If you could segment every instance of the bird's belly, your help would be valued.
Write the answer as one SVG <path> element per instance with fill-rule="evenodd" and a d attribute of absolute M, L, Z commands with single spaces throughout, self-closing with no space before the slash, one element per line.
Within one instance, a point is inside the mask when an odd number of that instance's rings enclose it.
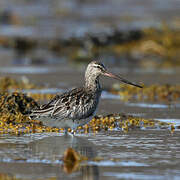
<path fill-rule="evenodd" d="M 40 120 L 43 124 L 43 125 L 51 127 L 64 128 L 68 128 L 75 129 L 79 126 L 82 126 L 86 124 L 91 120 L 93 116 L 90 117 L 82 119 L 73 119 L 75 120 L 69 119 L 56 118 L 48 117 L 41 117 L 37 119 Z"/>
<path fill-rule="evenodd" d="M 41 116 L 37 119 L 40 120 L 43 124 L 44 125 L 49 126 L 49 127 L 66 128 L 76 129 L 78 126 L 82 126 L 86 124 L 93 118 L 96 113 L 97 107 L 96 109 L 92 108 L 93 109 L 85 109 L 84 114 L 81 112 L 75 109 L 74 111 L 69 113 L 69 117 L 63 117 L 56 115 L 58 116 Z"/>

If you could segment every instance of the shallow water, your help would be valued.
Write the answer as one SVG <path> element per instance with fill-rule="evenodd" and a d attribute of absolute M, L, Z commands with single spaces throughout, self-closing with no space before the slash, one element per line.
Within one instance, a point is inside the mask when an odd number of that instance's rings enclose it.
<path fill-rule="evenodd" d="M 0 160 L 1 160 L 0 169 L 2 173 L 10 174 L 18 178 L 31 179 L 44 179 L 52 177 L 70 179 L 73 177 L 75 179 L 124 179 L 177 179 L 180 175 L 180 169 L 178 165 L 180 160 L 180 131 L 176 131 L 172 134 L 167 130 L 150 130 L 142 131 L 136 130 L 138 131 L 132 131 L 126 134 L 120 131 L 111 131 L 104 133 L 102 132 L 95 135 L 92 134 L 76 136 L 73 138 L 70 136 L 67 137 L 60 134 L 37 134 L 25 135 L 22 137 L 14 137 L 6 135 L 0 138 L 1 143 Z M 89 160 L 82 163 L 79 168 L 74 172 L 68 175 L 64 170 L 62 159 L 63 154 L 67 147 L 72 147 L 83 155 L 87 156 Z M 93 157 L 102 157 L 102 161 L 92 161 Z"/>
<path fill-rule="evenodd" d="M 59 133 L 26 134 L 21 136 L 5 135 L 0 135 L 0 179 L 30 179 L 34 180 L 47 179 L 91 179 L 95 180 L 134 179 L 180 179 L 180 173 L 180 102 L 175 102 L 171 105 L 161 102 L 135 102 L 131 100 L 128 102 L 123 102 L 120 96 L 111 94 L 107 90 L 117 81 L 106 78 L 101 78 L 101 82 L 104 90 L 97 114 L 101 114 L 105 115 L 113 113 L 122 113 L 145 118 L 152 118 L 162 122 L 173 123 L 175 128 L 173 133 L 170 128 L 163 129 L 161 128 L 146 128 L 132 130 L 125 132 L 115 129 L 111 131 L 102 131 L 95 134 L 79 134 L 73 138 Z M 111 33 L 114 28 L 119 30 L 136 29 L 152 26 L 156 27 L 161 25 L 162 21 L 166 22 L 171 26 L 176 25 L 176 17 L 180 16 L 179 12 L 179 0 L 160 0 L 156 1 L 120 0 L 106 1 L 96 0 L 71 0 L 67 1 L 63 0 L 43 0 L 31 1 L 21 0 L 20 2 L 15 0 L 1 0 L 0 7 L 0 11 L 8 10 L 19 20 L 19 24 L 6 22 L 1 24 L 0 32 L 0 36 L 12 38 L 19 37 L 25 37 L 38 40 L 42 46 L 38 50 L 42 56 L 40 56 L 44 61 L 38 65 L 33 65 L 30 54 L 37 53 L 36 51 L 25 54 L 28 57 L 18 57 L 14 49 L 0 47 L 0 76 L 9 76 L 19 80 L 24 75 L 32 82 L 39 85 L 45 85 L 44 89 L 21 90 L 25 93 L 39 93 L 44 94 L 49 93 L 53 94 L 62 92 L 73 87 L 82 85 L 85 66 L 75 65 L 65 61 L 62 57 L 57 57 L 44 47 L 41 43 L 44 39 L 51 40 L 62 38 L 75 37 L 81 37 L 88 33 L 96 34 Z M 178 68 L 161 69 L 129 67 L 120 67 L 120 60 L 114 63 L 104 60 L 112 72 L 119 73 L 128 79 L 135 82 L 141 82 L 145 84 L 175 84 L 179 83 L 180 72 Z M 69 169 L 66 168 L 62 160 L 64 152 L 69 146 L 89 159 Z M 100 161 L 94 161 L 97 157 Z"/>
<path fill-rule="evenodd" d="M 89 133 L 88 135 L 79 134 L 73 138 L 62 134 L 52 133 L 32 134 L 28 134 L 20 136 L 4 135 L 0 135 L 0 172 L 9 177 L 14 177 L 22 179 L 47 179 L 51 178 L 60 179 L 129 179 L 178 179 L 180 175 L 180 169 L 179 165 L 180 159 L 180 132 L 179 128 L 180 122 L 179 116 L 180 108 L 179 103 L 170 105 L 160 102 L 155 103 L 135 102 L 123 102 L 119 96 L 113 95 L 107 91 L 103 91 L 99 108 L 97 114 L 103 114 L 120 113 L 128 114 L 145 118 L 153 118 L 163 122 L 169 122 L 174 123 L 175 130 L 173 134 L 170 129 L 152 128 L 148 128 L 132 130 L 126 133 L 121 130 L 115 129 L 111 131 L 101 132 L 94 134 Z M 40 90 L 30 90 L 31 93 L 60 93 L 81 83 L 79 79 L 83 78 L 83 71 L 74 67 L 69 67 L 67 73 L 62 70 L 64 66 L 58 65 L 49 72 L 44 74 L 27 72 L 26 76 L 33 82 L 42 82 L 47 83 L 47 88 Z M 68 171 L 62 160 L 64 152 L 69 146 L 89 159 L 79 164 L 75 168 Z M 111 86 L 113 82 L 103 78 L 101 80 L 104 88 Z M 13 74 L 5 72 L 13 77 L 20 78 L 21 74 L 13 72 Z M 143 81 L 145 76 L 141 80 L 141 76 L 136 76 L 136 82 Z M 160 81 L 164 84 L 164 74 L 160 74 Z M 176 74 L 168 74 L 169 78 L 178 76 Z M 153 78 L 154 74 L 149 74 L 147 78 Z M 99 158 L 101 161 L 94 161 L 93 158 Z M 128 79 L 132 79 L 132 75 L 128 75 Z M 46 65 L 40 68 L 46 68 Z M 112 66 L 111 72 L 114 71 Z M 175 77 L 173 82 L 176 83 Z M 54 78 L 53 83 L 51 78 Z M 23 91 L 28 93 L 28 90 Z M 73 82 L 72 75 L 74 79 Z"/>

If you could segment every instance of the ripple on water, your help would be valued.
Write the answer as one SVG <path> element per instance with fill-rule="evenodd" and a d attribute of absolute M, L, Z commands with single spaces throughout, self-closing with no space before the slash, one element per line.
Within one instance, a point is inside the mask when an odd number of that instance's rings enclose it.
<path fill-rule="evenodd" d="M 1 67 L 0 70 L 1 73 L 5 73 L 16 74 L 44 74 L 52 72 L 55 72 L 56 70 L 52 68 L 46 67 L 32 67 L 34 66 L 22 67 L 15 66 L 13 67 Z"/>
<path fill-rule="evenodd" d="M 0 35 L 5 36 L 11 37 L 15 36 L 22 37 L 27 37 L 31 36 L 30 37 L 34 35 L 35 33 L 35 29 L 32 27 L 22 27 L 11 25 L 3 25 L 5 26 L 1 26 L 0 31 Z"/>
<path fill-rule="evenodd" d="M 54 160 L 54 161 L 46 159 L 42 159 L 42 160 L 37 158 L 37 159 L 32 158 L 30 159 L 22 159 L 24 158 L 20 159 L 20 158 L 16 160 L 17 159 L 7 158 L 0 158 L 0 162 L 13 163 L 13 162 L 20 163 L 25 163 L 23 162 L 28 163 L 35 163 L 39 164 L 37 163 L 50 164 L 63 164 L 63 161 L 61 160 Z"/>
<path fill-rule="evenodd" d="M 43 89 L 26 89 L 22 90 L 22 93 L 28 93 L 37 94 L 35 93 L 44 94 L 51 94 L 62 93 L 65 91 L 63 89 L 55 88 L 45 88 Z"/>
<path fill-rule="evenodd" d="M 164 175 L 154 175 L 150 174 L 152 175 L 149 174 L 145 175 L 147 174 L 143 174 L 129 173 L 131 172 L 126 173 L 112 172 L 104 172 L 103 174 L 104 176 L 115 177 L 119 179 L 119 178 L 122 179 L 120 178 L 125 179 L 135 179 L 142 180 L 140 179 L 144 180 L 145 179 L 152 180 L 156 179 L 156 180 L 160 179 L 164 179 Z"/>
<path fill-rule="evenodd" d="M 118 166 L 129 167 L 141 167 L 148 166 L 147 164 L 135 162 L 136 161 L 128 161 L 124 162 L 126 161 L 118 162 L 110 161 L 106 160 L 108 161 L 101 161 L 99 162 L 91 161 L 87 164 L 92 165 L 102 166 L 100 167 L 105 166 L 116 166 L 120 167 Z"/>
<path fill-rule="evenodd" d="M 161 104 L 156 104 L 142 103 L 126 103 L 127 106 L 130 106 L 135 107 L 133 106 L 144 108 L 164 108 L 162 109 L 168 108 L 173 106 L 174 107 L 178 107 L 179 109 L 180 105 L 180 104 L 171 105 Z"/>
<path fill-rule="evenodd" d="M 172 123 L 176 126 L 180 126 L 180 119 L 168 119 L 170 118 L 166 119 L 157 118 L 154 120 L 162 121 L 160 122 Z"/>
<path fill-rule="evenodd" d="M 102 91 L 101 98 L 104 99 L 120 99 L 120 96 L 119 95 L 115 95 L 106 91 Z"/>

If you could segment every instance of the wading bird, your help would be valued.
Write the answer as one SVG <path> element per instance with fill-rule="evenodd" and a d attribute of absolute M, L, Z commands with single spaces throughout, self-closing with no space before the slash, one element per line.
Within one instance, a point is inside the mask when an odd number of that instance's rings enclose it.
<path fill-rule="evenodd" d="M 85 83 L 83 87 L 73 89 L 60 95 L 56 95 L 50 102 L 42 106 L 40 109 L 35 110 L 34 109 L 30 115 L 31 118 L 36 119 L 42 120 L 43 124 L 49 126 L 53 126 L 61 128 L 65 128 L 66 133 L 68 128 L 71 128 L 73 133 L 73 129 L 77 128 L 77 126 L 81 126 L 87 124 L 92 118 L 94 116 L 97 109 L 102 90 L 100 85 L 99 80 L 100 75 L 107 76 L 118 80 L 124 83 L 141 88 L 143 87 L 127 80 L 117 75 L 115 75 L 107 71 L 106 67 L 101 63 L 96 61 L 92 61 L 87 67 L 85 74 Z"/>

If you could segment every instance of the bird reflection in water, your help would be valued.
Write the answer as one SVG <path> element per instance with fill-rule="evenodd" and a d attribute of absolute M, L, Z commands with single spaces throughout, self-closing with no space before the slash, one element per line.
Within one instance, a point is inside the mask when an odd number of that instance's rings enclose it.
<path fill-rule="evenodd" d="M 93 166 L 86 165 L 82 165 L 81 162 L 89 160 L 91 160 L 96 157 L 97 157 L 97 154 L 95 149 L 95 145 L 87 140 L 84 139 L 76 136 L 77 137 L 73 137 L 73 139 L 72 148 L 68 148 L 65 152 L 63 161 L 64 159 L 63 169 L 65 173 L 70 174 L 74 172 L 79 171 L 81 174 L 82 179 L 87 179 L 98 180 L 99 178 L 99 171 L 98 166 L 92 165 Z"/>
<path fill-rule="evenodd" d="M 57 173 L 57 171 L 55 171 L 57 179 L 64 177 L 66 179 L 71 179 L 72 175 L 76 177 L 78 178 L 76 179 L 85 179 L 98 180 L 99 178 L 99 171 L 98 166 L 94 165 L 88 165 L 88 163 L 86 162 L 93 160 L 96 156 L 97 158 L 96 146 L 92 142 L 88 141 L 86 137 L 79 136 L 75 136 L 73 137 L 67 134 L 66 136 L 52 136 L 46 137 L 37 141 L 32 141 L 30 149 L 31 147 L 32 153 L 36 156 L 40 156 L 41 159 L 47 159 L 51 161 L 58 160 L 63 158 L 63 162 L 62 166 Z"/>

